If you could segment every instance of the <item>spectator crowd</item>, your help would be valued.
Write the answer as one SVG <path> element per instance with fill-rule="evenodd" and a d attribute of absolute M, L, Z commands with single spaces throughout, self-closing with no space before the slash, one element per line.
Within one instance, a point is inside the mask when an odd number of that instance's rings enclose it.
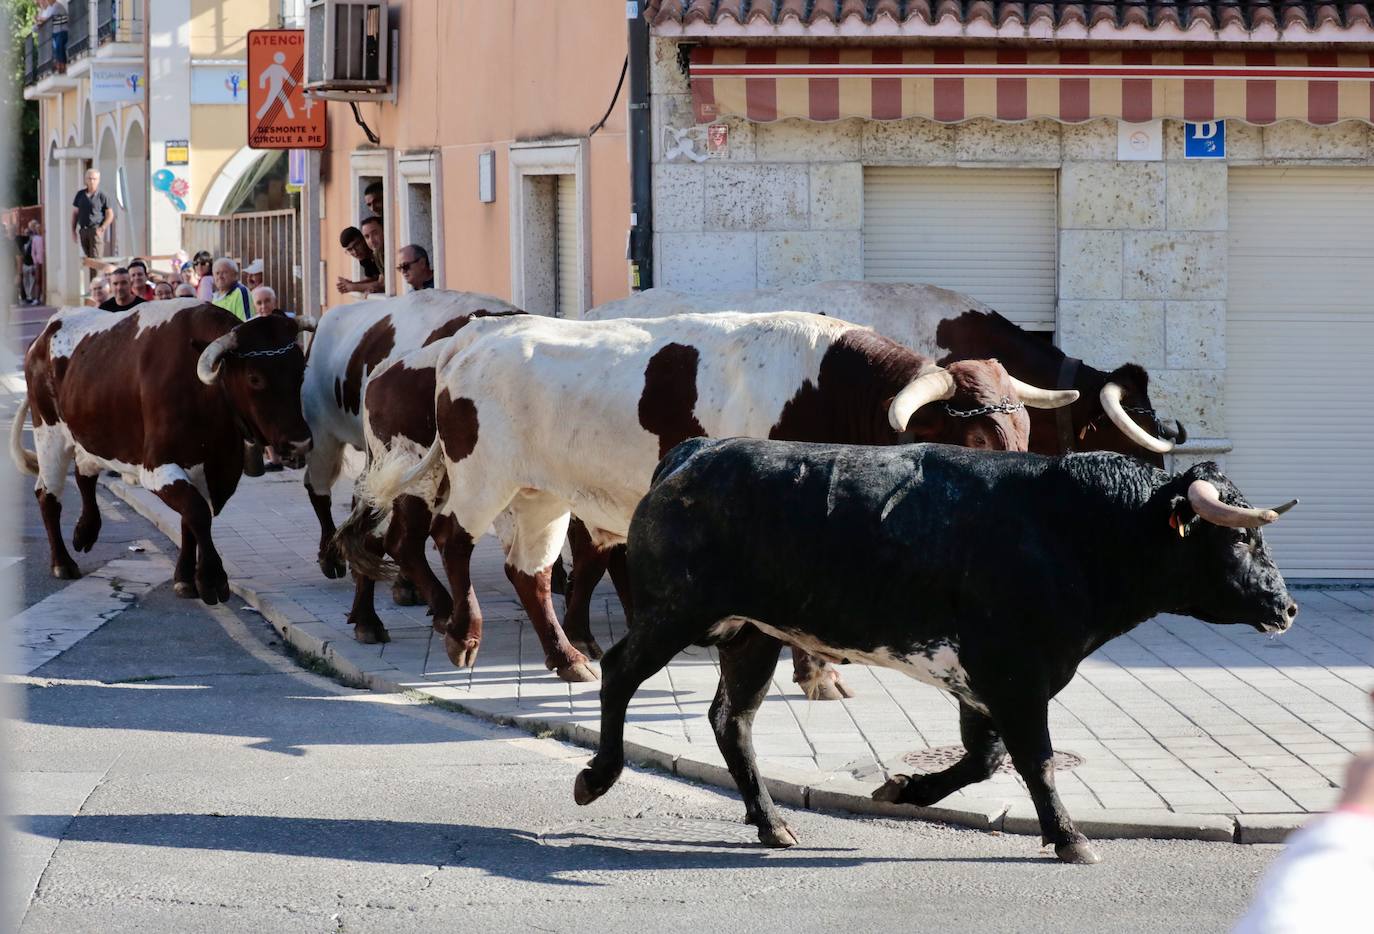
<path fill-rule="evenodd" d="M 292 314 L 280 306 L 279 292 L 265 281 L 265 262 L 257 257 L 241 268 L 238 259 L 201 250 L 189 256 L 184 250 L 169 258 L 166 267 L 156 267 L 143 258 L 133 257 L 123 264 L 90 262 L 100 259 L 102 243 L 115 218 L 114 204 L 100 188 L 101 173 L 92 167 L 85 174 L 85 187 L 75 195 L 71 208 L 71 236 L 96 274 L 90 281 L 86 305 L 112 311 L 124 311 L 146 301 L 190 296 L 223 307 L 242 320 L 262 314 Z M 381 183 L 372 183 L 363 194 L 367 215 L 355 226 L 348 226 L 340 233 L 339 244 L 357 263 L 359 278 L 338 275 L 335 284 L 338 294 L 365 297 L 386 293 L 385 234 L 382 215 L 384 190 Z M 5 234 L 14 243 L 17 298 L 21 304 L 38 305 L 45 295 L 46 248 L 41 224 L 36 219 L 13 229 L 7 224 Z M 411 291 L 435 287 L 435 275 L 427 249 L 417 243 L 399 248 L 395 270 Z M 62 4 L 48 4 L 44 9 L 52 9 Z"/>

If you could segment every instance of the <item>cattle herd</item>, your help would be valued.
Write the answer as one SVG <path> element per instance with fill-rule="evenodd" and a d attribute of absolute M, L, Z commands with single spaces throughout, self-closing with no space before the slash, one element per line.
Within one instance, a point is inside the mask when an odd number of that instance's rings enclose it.
<path fill-rule="evenodd" d="M 246 321 L 194 300 L 152 302 L 123 313 L 67 308 L 55 314 L 25 355 L 26 396 L 10 432 L 13 457 L 35 482 L 55 577 L 80 574 L 60 535 L 60 494 L 73 461 L 82 503 L 71 544 L 89 551 L 101 527 L 94 491 L 100 470 L 115 470 L 155 494 L 183 517 L 174 590 L 213 605 L 230 592 L 210 526 L 266 444 L 304 472 L 306 493 L 320 525 L 319 568 L 329 578 L 353 572 L 356 596 L 348 619 L 359 642 L 390 638 L 373 602 L 376 581 L 390 580 L 396 602 L 425 601 L 454 666 L 473 666 L 482 644 L 482 617 L 469 570 L 475 541 L 493 527 L 506 553 L 505 569 L 556 676 L 568 681 L 601 681 L 601 745 L 573 790 L 579 805 L 605 794 L 622 771 L 625 710 L 639 685 L 691 644 L 717 647 L 722 678 L 709 714 L 719 747 L 765 845 L 795 844 L 758 773 L 750 732 L 783 646 L 791 647 L 795 680 L 817 701 L 851 696 L 836 666 L 852 662 L 895 668 L 957 699 L 965 757 L 941 773 L 894 776 L 873 793 L 878 800 L 927 805 L 990 775 L 1007 754 L 1031 793 L 1045 840 L 1068 863 L 1098 860 L 1055 793 L 1047 706 L 1090 652 L 1162 611 L 1282 633 L 1298 612 L 1258 530 L 1294 505 L 1253 509 L 1212 463 L 1169 475 L 1162 457 L 1187 436 L 1182 425 L 1155 414 L 1143 368 L 1094 369 L 965 296 L 930 286 L 839 282 L 705 298 L 654 290 L 597 308 L 581 321 L 535 317 L 489 295 L 431 290 L 335 308 L 318 322 L 273 316 Z M 626 612 L 629 635 L 603 653 L 589 629 L 590 591 L 608 570 Z M 349 446 L 367 453 L 349 518 L 335 529 L 330 498 Z M 552 598 L 565 544 L 570 554 L 561 624 Z M 426 541 L 435 542 L 446 581 L 432 573 Z M 31 414 L 35 451 L 25 449 L 23 430 Z"/>

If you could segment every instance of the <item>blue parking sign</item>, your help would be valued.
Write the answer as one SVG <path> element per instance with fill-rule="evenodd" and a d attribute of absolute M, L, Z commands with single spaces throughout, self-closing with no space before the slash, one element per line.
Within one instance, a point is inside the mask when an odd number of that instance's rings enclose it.
<path fill-rule="evenodd" d="M 1225 159 L 1225 121 L 1213 121 L 1211 122 L 1189 122 L 1184 124 L 1185 132 L 1185 148 L 1184 155 L 1186 159 Z"/>

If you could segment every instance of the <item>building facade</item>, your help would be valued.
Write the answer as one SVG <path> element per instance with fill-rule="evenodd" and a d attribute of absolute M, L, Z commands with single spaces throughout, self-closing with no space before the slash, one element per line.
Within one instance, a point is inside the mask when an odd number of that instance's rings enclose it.
<path fill-rule="evenodd" d="M 538 0 L 405 0 L 384 5 L 392 55 L 387 89 L 379 94 L 326 93 L 330 141 L 320 167 L 320 305 L 347 301 L 333 289 L 337 278 L 359 279 L 360 268 L 339 246 L 339 233 L 368 215 L 362 196 L 370 184 L 383 185 L 385 293 L 390 296 L 406 290 L 395 268 L 398 250 L 413 243 L 432 255 L 438 287 L 496 294 L 536 312 L 575 317 L 589 307 L 628 294 L 626 235 L 629 205 L 625 96 L 612 106 L 626 53 L 625 9 L 617 5 L 549 3 Z"/>
<path fill-rule="evenodd" d="M 1374 154 L 1371 132 L 1374 31 L 1365 5 L 1323 6 L 1314 21 L 1306 4 L 929 4 L 908 0 L 705 4 L 688 0 L 651 0 L 655 284 L 688 291 L 781 286 L 831 279 L 931 282 L 971 294 L 1099 367 L 1134 361 L 1149 368 L 1154 403 L 1187 423 L 1191 438 L 1174 461 L 1216 459 L 1259 502 L 1300 496 L 1304 503 L 1271 536 L 1286 571 L 1294 577 L 1374 577 L 1374 495 L 1368 491 L 1373 417 L 1353 402 L 1374 393 Z"/>
<path fill-rule="evenodd" d="M 40 102 L 43 155 L 39 196 L 50 246 L 49 303 L 78 303 L 85 284 L 80 251 L 70 234 L 71 203 L 89 167 L 100 169 L 102 190 L 114 201 L 116 221 L 101 251 L 111 257 L 171 254 L 182 248 L 183 214 L 218 214 L 229 209 L 238 184 L 250 175 L 264 154 L 246 148 L 246 76 L 244 72 L 246 34 L 249 30 L 303 22 L 304 0 L 70 0 L 66 64 L 54 60 L 50 28 L 39 29 L 27 54 L 24 95 Z"/>

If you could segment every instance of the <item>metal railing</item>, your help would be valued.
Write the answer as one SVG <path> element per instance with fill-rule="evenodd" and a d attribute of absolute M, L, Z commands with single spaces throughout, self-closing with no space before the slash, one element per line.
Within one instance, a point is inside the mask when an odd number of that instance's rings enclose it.
<path fill-rule="evenodd" d="M 51 22 L 44 22 L 37 25 L 31 38 L 33 45 L 33 54 L 32 83 L 42 80 L 54 71 L 55 67 L 52 36 L 53 30 Z"/>
<path fill-rule="evenodd" d="M 23 41 L 24 64 L 23 69 L 23 82 L 26 87 L 35 84 L 37 80 L 37 68 L 36 45 L 34 36 L 28 36 Z"/>
<path fill-rule="evenodd" d="M 98 43 L 102 45 L 112 42 L 134 42 L 143 40 L 144 24 L 140 16 L 140 4 L 132 0 L 96 0 L 97 30 Z"/>
<path fill-rule="evenodd" d="M 90 29 L 92 0 L 72 0 L 68 3 L 69 19 L 68 62 L 73 61 L 90 52 Z"/>
<path fill-rule="evenodd" d="M 300 272 L 302 265 L 298 215 L 294 209 L 242 213 L 224 216 L 183 214 L 181 220 L 181 247 L 189 254 L 206 249 L 215 257 L 226 256 L 237 260 L 241 267 L 260 257 L 264 262 L 264 284 L 275 290 L 280 308 L 296 313 L 302 310 L 303 293 Z"/>

